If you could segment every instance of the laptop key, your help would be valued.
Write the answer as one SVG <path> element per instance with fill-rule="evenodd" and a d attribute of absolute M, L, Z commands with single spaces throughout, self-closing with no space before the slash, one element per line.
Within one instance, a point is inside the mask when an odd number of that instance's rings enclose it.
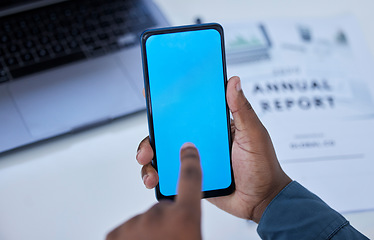
<path fill-rule="evenodd" d="M 5 61 L 5 62 L 8 67 L 12 67 L 18 64 L 18 60 L 14 57 L 9 57 L 11 58 L 7 58 Z"/>
<path fill-rule="evenodd" d="M 41 49 L 37 51 L 37 53 L 40 58 L 44 58 L 44 57 L 48 56 L 49 53 L 48 50 L 44 49 Z"/>
<path fill-rule="evenodd" d="M 50 40 L 47 36 L 42 36 L 39 40 L 41 44 L 44 44 L 42 45 L 47 44 L 51 41 Z"/>
<path fill-rule="evenodd" d="M 2 27 L 5 32 L 7 33 L 11 33 L 13 28 L 10 24 L 9 22 L 4 22 L 6 23 L 3 23 Z"/>
<path fill-rule="evenodd" d="M 0 42 L 3 43 L 8 43 L 9 41 L 9 37 L 6 35 L 2 35 L 0 38 Z"/>
<path fill-rule="evenodd" d="M 13 44 L 9 46 L 8 45 L 8 50 L 10 53 L 14 53 L 18 51 L 19 49 L 18 45 Z"/>
<path fill-rule="evenodd" d="M 35 44 L 34 43 L 32 40 L 29 40 L 25 42 L 24 45 L 25 47 L 29 49 L 33 48 Z"/>
<path fill-rule="evenodd" d="M 23 31 L 19 30 L 14 33 L 16 34 L 14 34 L 17 39 L 21 39 L 24 38 L 25 35 Z"/>
<path fill-rule="evenodd" d="M 25 20 L 22 20 L 18 22 L 19 27 L 24 30 L 25 29 L 27 28 L 27 24 Z"/>
<path fill-rule="evenodd" d="M 72 28 L 70 31 L 70 36 L 75 37 L 79 35 L 80 33 L 79 29 L 75 28 Z"/>
<path fill-rule="evenodd" d="M 60 41 L 65 39 L 66 38 L 64 34 L 61 32 L 59 32 L 54 35 L 54 36 L 56 40 Z"/>
<path fill-rule="evenodd" d="M 32 55 L 30 53 L 26 53 L 22 55 L 21 58 L 23 61 L 24 62 L 26 63 L 32 61 L 34 59 Z"/>
<path fill-rule="evenodd" d="M 52 48 L 54 52 L 54 53 L 58 54 L 62 52 L 63 52 L 64 49 L 63 46 L 62 46 L 59 44 L 52 46 Z"/>
<path fill-rule="evenodd" d="M 37 27 L 32 27 L 31 29 L 30 27 L 30 32 L 34 35 L 38 35 L 40 33 L 40 29 Z"/>
<path fill-rule="evenodd" d="M 72 50 L 74 50 L 78 48 L 79 46 L 78 42 L 74 41 L 73 39 L 72 41 L 68 42 L 68 47 Z"/>

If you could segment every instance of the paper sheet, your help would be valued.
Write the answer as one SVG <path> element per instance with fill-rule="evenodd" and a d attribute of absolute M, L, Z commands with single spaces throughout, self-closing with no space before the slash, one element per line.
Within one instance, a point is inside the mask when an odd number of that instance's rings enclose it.
<path fill-rule="evenodd" d="M 244 92 L 272 137 L 281 164 L 290 177 L 302 183 L 339 211 L 345 212 L 369 209 L 374 209 L 374 194 L 371 184 L 374 180 L 374 85 L 373 60 L 356 20 L 348 15 L 330 18 L 286 19 L 274 19 L 255 22 L 230 23 L 224 24 L 228 67 L 229 76 L 237 75 L 241 77 Z"/>

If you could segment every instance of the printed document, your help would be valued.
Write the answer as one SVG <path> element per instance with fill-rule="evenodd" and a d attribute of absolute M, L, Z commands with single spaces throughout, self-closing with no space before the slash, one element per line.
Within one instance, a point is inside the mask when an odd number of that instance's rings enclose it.
<path fill-rule="evenodd" d="M 374 61 L 358 24 L 354 18 L 349 15 L 329 18 L 277 19 L 248 22 L 224 24 L 228 73 L 229 77 L 235 75 L 240 76 L 245 95 L 271 135 L 281 166 L 291 178 L 300 182 L 338 211 L 345 212 L 374 209 L 374 193 L 372 185 L 374 176 Z"/>

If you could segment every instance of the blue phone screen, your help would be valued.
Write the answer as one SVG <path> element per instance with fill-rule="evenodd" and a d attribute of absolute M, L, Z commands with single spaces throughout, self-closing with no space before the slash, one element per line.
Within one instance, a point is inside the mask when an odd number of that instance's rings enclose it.
<path fill-rule="evenodd" d="M 146 41 L 146 53 L 148 69 L 150 98 L 153 123 L 155 148 L 159 178 L 160 191 L 164 196 L 176 195 L 180 163 L 180 147 L 186 142 L 191 142 L 195 144 L 199 151 L 203 173 L 203 191 L 207 191 L 228 188 L 231 183 L 231 175 L 229 141 L 224 81 L 224 75 L 222 58 L 221 37 L 219 31 L 212 29 L 152 35 Z"/>

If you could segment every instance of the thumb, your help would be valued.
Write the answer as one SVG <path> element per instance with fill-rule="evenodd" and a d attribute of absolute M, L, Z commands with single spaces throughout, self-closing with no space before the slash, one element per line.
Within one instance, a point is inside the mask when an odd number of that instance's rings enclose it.
<path fill-rule="evenodd" d="M 251 105 L 246 98 L 241 87 L 241 82 L 239 77 L 235 76 L 229 79 L 227 86 L 227 102 L 234 119 L 234 124 L 236 129 L 240 131 L 250 129 L 252 130 L 262 128 L 264 127 L 258 118 Z"/>

